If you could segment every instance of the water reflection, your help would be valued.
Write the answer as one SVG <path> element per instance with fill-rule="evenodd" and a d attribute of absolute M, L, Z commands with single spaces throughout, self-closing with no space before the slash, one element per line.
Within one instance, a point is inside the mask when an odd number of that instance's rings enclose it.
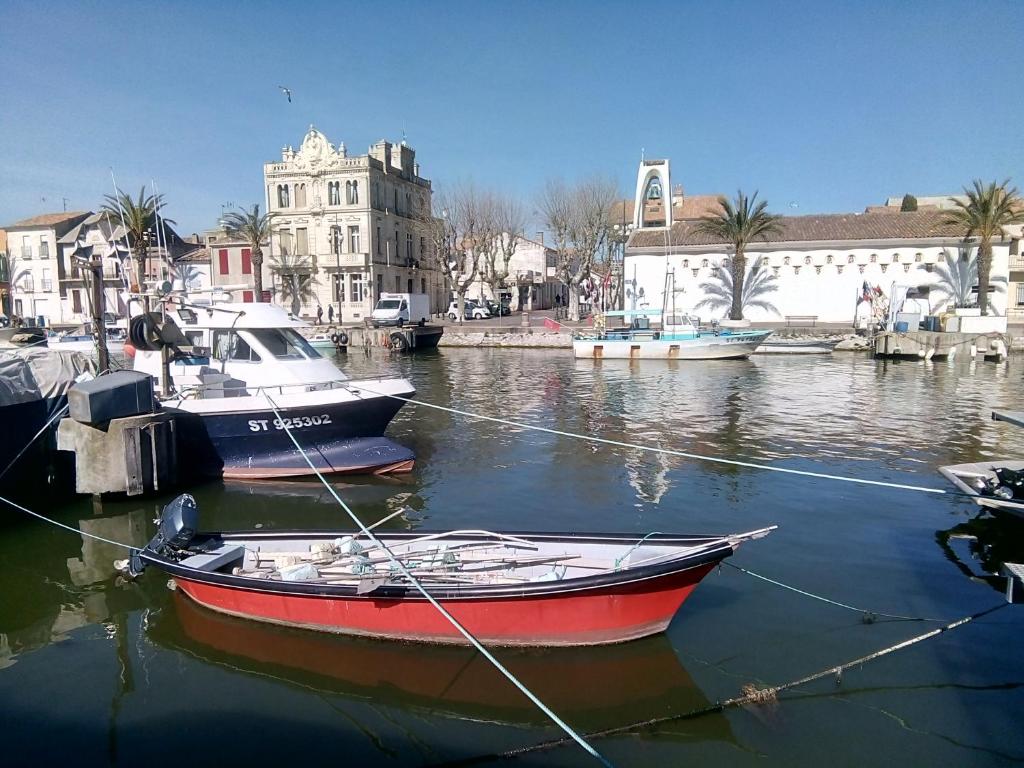
<path fill-rule="evenodd" d="M 986 583 L 1002 593 L 1005 589 L 1006 579 L 1001 574 L 1001 565 L 1007 562 L 1024 563 L 1024 520 L 1014 515 L 995 510 L 980 512 L 975 516 L 948 529 L 936 532 L 936 541 L 945 555 L 964 575 L 973 580 Z"/>
<path fill-rule="evenodd" d="M 20 546 L 4 547 L 4 568 L 0 570 L 0 589 L 6 597 L 0 603 L 0 668 L 13 664 L 19 656 L 66 639 L 76 629 L 95 624 L 106 624 L 110 638 L 117 637 L 116 624 L 111 623 L 115 616 L 140 604 L 136 590 L 119 588 L 113 584 L 114 560 L 125 556 L 125 549 L 83 535 L 79 536 L 32 521 L 18 527 L 21 538 Z M 146 540 L 147 511 L 137 508 L 109 513 L 101 502 L 91 506 L 84 502 L 76 507 L 92 514 L 61 520 L 87 533 L 140 547 Z M 31 540 L 41 543 L 32 547 Z"/>
<path fill-rule="evenodd" d="M 203 661 L 290 684 L 410 712 L 421 711 L 458 719 L 482 719 L 532 726 L 547 723 L 542 713 L 504 679 L 480 654 L 467 647 L 423 645 L 368 640 L 273 626 L 227 616 L 203 608 L 177 592 L 171 605 L 161 610 L 149 626 L 148 635 L 156 644 L 186 653 Z M 502 649 L 497 652 L 502 662 L 548 705 L 579 728 L 594 730 L 667 715 L 680 714 L 708 706 L 708 701 L 679 661 L 665 635 L 620 645 L 573 649 Z M 727 721 L 711 719 L 701 725 L 701 734 L 718 739 L 729 738 Z"/>

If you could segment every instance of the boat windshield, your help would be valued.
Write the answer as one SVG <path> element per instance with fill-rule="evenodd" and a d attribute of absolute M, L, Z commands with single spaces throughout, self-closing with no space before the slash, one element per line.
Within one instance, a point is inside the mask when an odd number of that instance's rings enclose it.
<path fill-rule="evenodd" d="M 322 356 L 308 343 L 306 339 L 293 329 L 289 328 L 251 328 L 245 330 L 256 339 L 263 348 L 277 359 L 286 360 L 317 359 Z"/>
<path fill-rule="evenodd" d="M 392 299 L 388 299 L 379 301 L 377 305 L 377 309 L 398 309 L 400 306 L 400 300 Z"/>

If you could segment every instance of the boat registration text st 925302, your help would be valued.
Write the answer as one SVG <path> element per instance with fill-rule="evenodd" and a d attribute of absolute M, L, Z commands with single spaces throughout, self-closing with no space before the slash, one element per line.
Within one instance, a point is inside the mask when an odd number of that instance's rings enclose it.
<path fill-rule="evenodd" d="M 250 432 L 269 431 L 271 424 L 275 430 L 281 430 L 286 428 L 293 429 L 298 429 L 332 424 L 331 416 L 327 414 L 315 416 L 306 416 L 280 419 L 276 418 L 272 420 L 266 419 L 253 419 L 248 421 Z"/>

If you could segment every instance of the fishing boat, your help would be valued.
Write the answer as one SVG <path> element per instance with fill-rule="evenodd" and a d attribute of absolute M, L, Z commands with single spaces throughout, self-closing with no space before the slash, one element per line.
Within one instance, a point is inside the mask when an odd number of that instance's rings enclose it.
<path fill-rule="evenodd" d="M 348 340 L 347 333 L 339 329 L 334 329 L 324 332 L 317 332 L 307 336 L 307 340 L 314 349 L 333 352 L 339 347 L 347 346 Z"/>
<path fill-rule="evenodd" d="M 594 329 L 573 333 L 573 349 L 575 358 L 610 359 L 650 359 L 701 360 L 746 358 L 771 335 L 772 331 L 715 327 L 704 331 L 694 319 L 685 314 L 668 312 L 658 309 L 608 311 L 601 316 Z M 627 327 L 604 327 L 610 318 L 628 321 Z"/>
<path fill-rule="evenodd" d="M 411 450 L 382 435 L 392 419 L 415 390 L 410 381 L 400 378 L 349 380 L 334 364 L 313 348 L 299 332 L 305 326 L 279 307 L 267 303 L 215 304 L 200 306 L 169 302 L 159 320 L 151 319 L 148 330 L 137 323 L 129 334 L 135 369 L 154 376 L 164 406 L 179 416 L 184 442 L 195 449 L 185 458 L 202 474 L 239 479 L 297 477 L 315 473 L 292 439 L 297 439 L 317 470 L 326 473 L 391 473 L 411 471 L 415 458 Z M 167 328 L 181 339 L 168 363 L 165 387 L 162 357 L 168 352 L 155 339 L 168 335 Z"/>
<path fill-rule="evenodd" d="M 459 623 L 484 643 L 507 646 L 567 646 L 618 643 L 662 632 L 701 579 L 743 542 L 767 535 L 773 528 L 723 536 L 695 536 L 658 533 L 644 534 L 491 532 L 476 530 L 380 533 L 374 538 L 340 532 L 285 532 L 197 533 L 198 512 L 194 498 L 184 493 L 164 508 L 156 536 L 124 565 L 134 576 L 150 565 L 167 572 L 185 595 L 211 610 L 261 621 L 335 633 L 431 643 L 462 643 L 466 641 L 394 563 L 399 561 Z"/>
<path fill-rule="evenodd" d="M 49 337 L 48 346 L 52 349 L 79 352 L 93 355 L 96 351 L 96 336 L 83 327 L 71 332 Z M 123 354 L 124 335 L 116 333 L 107 333 L 106 346 L 110 354 L 119 355 Z"/>
<path fill-rule="evenodd" d="M 812 354 L 832 354 L 841 339 L 772 338 L 763 342 L 756 349 L 754 354 L 797 354 L 801 355 Z"/>
<path fill-rule="evenodd" d="M 1002 510 L 1024 518 L 1024 461 L 1003 459 L 986 461 L 939 467 L 939 472 L 973 500 L 979 506 L 990 509 Z"/>
<path fill-rule="evenodd" d="M 26 441 L 45 427 L 66 407 L 68 391 L 77 382 L 96 375 L 96 364 L 82 353 L 52 350 L 44 346 L 16 349 L 0 349 L 0 422 L 9 439 L 0 441 L 0 491 L 5 492 L 11 488 L 39 488 L 39 484 L 46 481 L 50 463 L 56 456 L 55 445 L 56 423 L 50 424 L 49 432 L 26 450 L 23 446 Z"/>

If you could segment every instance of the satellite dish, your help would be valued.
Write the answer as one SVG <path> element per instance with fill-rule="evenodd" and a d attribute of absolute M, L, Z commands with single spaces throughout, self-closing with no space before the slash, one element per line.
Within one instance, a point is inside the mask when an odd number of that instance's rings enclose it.
<path fill-rule="evenodd" d="M 159 295 L 163 296 L 171 293 L 173 287 L 171 282 L 165 280 L 158 285 L 157 290 Z"/>

